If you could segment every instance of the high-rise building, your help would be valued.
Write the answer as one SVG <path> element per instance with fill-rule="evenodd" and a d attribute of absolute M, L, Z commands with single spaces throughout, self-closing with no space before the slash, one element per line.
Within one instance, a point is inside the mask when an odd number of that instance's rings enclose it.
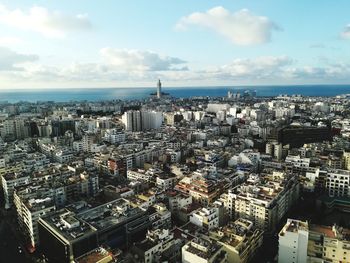
<path fill-rule="evenodd" d="M 159 78 L 157 85 L 157 98 L 160 99 L 162 94 L 161 89 L 161 82 Z"/>
<path fill-rule="evenodd" d="M 127 131 L 131 131 L 135 132 L 140 131 L 145 131 L 154 129 L 158 129 L 162 124 L 163 120 L 163 116 L 162 112 L 152 111 L 126 111 L 122 117 L 122 120 L 124 124 Z"/>
<path fill-rule="evenodd" d="M 83 151 L 86 152 L 91 152 L 91 147 L 93 143 L 94 143 L 96 139 L 94 134 L 92 133 L 88 133 L 84 134 L 84 135 L 82 139 L 83 147 Z"/>
<path fill-rule="evenodd" d="M 126 111 L 122 117 L 122 122 L 124 123 L 126 131 L 141 131 L 141 112 L 139 111 Z"/>

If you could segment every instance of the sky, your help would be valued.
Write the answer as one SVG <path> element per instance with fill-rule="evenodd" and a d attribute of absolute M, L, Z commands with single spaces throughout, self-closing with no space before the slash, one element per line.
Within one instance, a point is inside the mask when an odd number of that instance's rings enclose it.
<path fill-rule="evenodd" d="M 58 1 L 48 0 L 37 1 L 23 0 L 0 1 L 0 89 L 72 88 L 121 87 L 132 87 L 155 86 L 159 77 L 164 85 L 170 87 L 204 86 L 278 85 L 311 84 L 350 84 L 350 0 L 320 0 L 316 1 L 294 0 L 229 0 L 225 1 L 205 0 L 179 0 L 175 1 L 153 0 L 130 0 L 126 1 L 112 0 L 62 0 Z"/>

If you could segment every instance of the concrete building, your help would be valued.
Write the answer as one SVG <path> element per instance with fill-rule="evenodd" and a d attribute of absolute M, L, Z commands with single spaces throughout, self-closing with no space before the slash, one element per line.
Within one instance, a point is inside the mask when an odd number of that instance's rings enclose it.
<path fill-rule="evenodd" d="M 227 252 L 227 258 L 228 262 L 247 263 L 254 257 L 261 246 L 263 242 L 263 231 L 260 230 L 253 227 L 253 223 L 251 221 L 244 219 L 240 218 L 233 222 L 232 221 L 223 227 L 210 231 L 210 237 L 218 242 L 218 243 L 223 245 L 223 249 Z"/>
<path fill-rule="evenodd" d="M 158 230 L 148 231 L 146 239 L 140 242 L 134 244 L 132 251 L 133 256 L 136 262 L 148 263 L 155 262 L 161 262 L 162 253 L 171 248 L 175 243 L 174 234 L 169 231 L 169 229 L 156 229 Z"/>
<path fill-rule="evenodd" d="M 79 213 L 72 212 L 65 209 L 60 210 L 44 218 L 40 218 L 38 223 L 39 229 L 39 236 L 41 243 L 41 249 L 50 262 L 59 263 L 68 263 L 72 262 L 77 258 L 100 246 L 104 243 L 112 248 L 120 248 L 129 246 L 134 242 L 138 241 L 146 232 L 150 225 L 149 219 L 145 212 L 137 207 L 133 208 L 128 200 L 124 199 L 117 199 L 112 201 Z"/>
<path fill-rule="evenodd" d="M 4 195 L 5 203 L 5 208 L 10 208 L 13 204 L 13 195 L 15 188 L 29 183 L 30 181 L 30 177 L 28 174 L 21 172 L 17 173 L 11 173 L 3 174 L 1 177 L 3 191 Z"/>
<path fill-rule="evenodd" d="M 246 182 L 224 196 L 228 200 L 223 200 L 227 211 L 232 218 L 244 218 L 253 222 L 255 226 L 267 232 L 274 231 L 277 225 L 290 208 L 299 198 L 299 183 L 296 177 L 292 176 L 288 176 L 283 173 L 277 172 L 273 172 L 273 175 L 266 175 L 259 178 L 255 176 L 251 176 Z"/>
<path fill-rule="evenodd" d="M 34 192 L 24 191 L 14 192 L 14 203 L 16 207 L 19 225 L 22 233 L 25 237 L 25 244 L 27 248 L 30 252 L 33 252 L 39 244 L 38 221 L 40 217 L 46 216 L 55 211 L 56 208 L 54 200 L 48 195 L 36 191 Z"/>
<path fill-rule="evenodd" d="M 285 225 L 279 233 L 279 239 L 278 262 L 281 263 L 307 263 L 307 256 L 308 242 L 309 232 L 308 223 L 303 221 L 288 219 Z"/>
<path fill-rule="evenodd" d="M 298 263 L 300 262 L 315 263 L 335 262 L 337 263 L 350 262 L 350 229 L 339 227 L 335 225 L 331 226 L 316 225 L 301 221 L 292 219 L 288 219 L 285 225 L 279 233 L 279 242 L 278 263 L 291 263 L 293 262 Z"/>
<path fill-rule="evenodd" d="M 192 262 L 201 263 L 222 263 L 227 262 L 227 253 L 223 250 L 223 246 L 219 244 L 215 241 L 202 238 L 195 238 L 182 247 L 182 263 L 194 263 Z"/>
<path fill-rule="evenodd" d="M 308 256 L 308 262 L 333 262 L 337 263 L 350 262 L 350 229 L 343 228 L 333 225 L 335 226 L 310 225 L 309 228 Z"/>
<path fill-rule="evenodd" d="M 334 197 L 349 197 L 350 195 L 349 187 L 350 185 L 350 171 L 344 170 L 332 169 L 327 171 L 326 188 L 326 190 L 329 196 Z"/>
<path fill-rule="evenodd" d="M 110 143 L 115 144 L 125 142 L 126 137 L 124 132 L 119 131 L 116 129 L 107 129 L 104 136 L 104 140 L 110 142 Z"/>
<path fill-rule="evenodd" d="M 127 131 L 137 132 L 140 131 L 146 131 L 160 128 L 163 122 L 163 116 L 162 112 L 154 111 L 126 111 L 122 117 L 122 122 L 124 123 L 126 132 Z"/>
<path fill-rule="evenodd" d="M 344 169 L 349 170 L 350 170 L 350 152 L 344 152 L 343 155 Z"/>
<path fill-rule="evenodd" d="M 84 134 L 82 139 L 83 147 L 83 151 L 86 152 L 91 152 L 91 147 L 96 141 L 96 137 L 94 133 L 89 132 L 85 134 Z"/>
<path fill-rule="evenodd" d="M 219 227 L 219 209 L 215 207 L 211 207 L 209 208 L 202 208 L 198 210 L 193 212 L 190 217 L 190 222 L 202 228 L 209 230 Z"/>

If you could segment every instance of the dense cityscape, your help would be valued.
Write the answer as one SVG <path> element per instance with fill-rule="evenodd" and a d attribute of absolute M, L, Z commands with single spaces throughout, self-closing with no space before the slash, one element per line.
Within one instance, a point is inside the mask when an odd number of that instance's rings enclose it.
<path fill-rule="evenodd" d="M 164 92 L 160 79 L 154 92 L 144 99 L 127 101 L 115 100 L 93 102 L 85 101 L 0 103 L 0 168 L 2 200 L 0 223 L 0 235 L 7 238 L 1 240 L 0 251 L 3 262 L 75 262 L 79 263 L 112 262 L 350 262 L 350 140 L 350 110 L 349 95 L 345 94 L 332 97 L 309 97 L 298 95 L 282 95 L 275 97 L 260 97 L 257 91 L 235 92 L 233 88 L 223 97 L 209 97 L 175 98 Z"/>

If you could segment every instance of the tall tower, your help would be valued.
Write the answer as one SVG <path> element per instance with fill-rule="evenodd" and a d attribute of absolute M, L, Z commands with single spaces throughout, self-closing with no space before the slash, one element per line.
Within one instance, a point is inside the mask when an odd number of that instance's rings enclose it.
<path fill-rule="evenodd" d="M 160 99 L 162 94 L 161 89 L 161 82 L 159 78 L 157 85 L 157 98 Z"/>

